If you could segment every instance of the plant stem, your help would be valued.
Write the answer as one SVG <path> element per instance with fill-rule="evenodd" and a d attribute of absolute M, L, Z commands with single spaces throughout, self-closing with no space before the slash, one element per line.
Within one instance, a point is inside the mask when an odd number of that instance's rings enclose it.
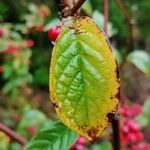
<path fill-rule="evenodd" d="M 62 1 L 64 5 L 65 6 L 67 6 L 70 10 L 73 6 L 73 4 L 71 0 L 62 0 Z"/>
<path fill-rule="evenodd" d="M 104 0 L 104 30 L 107 36 L 108 32 L 107 34 L 108 30 L 108 26 L 109 14 L 109 4 L 108 0 Z"/>
<path fill-rule="evenodd" d="M 122 1 L 123 0 L 115 0 L 117 5 L 118 5 L 120 9 L 126 18 L 129 23 L 131 23 L 129 22 L 133 19 L 132 18 L 131 19 L 127 9 L 126 8 Z"/>
<path fill-rule="evenodd" d="M 27 142 L 23 137 L 19 135 L 11 129 L 2 123 L 0 123 L 0 131 L 4 132 L 6 134 L 13 139 L 17 141 L 22 145 L 25 145 Z"/>
<path fill-rule="evenodd" d="M 127 40 L 128 44 L 128 50 L 126 56 L 128 53 L 129 52 L 133 50 L 133 34 L 134 22 L 135 22 L 133 18 L 131 17 L 130 16 L 126 7 L 122 1 L 123 0 L 115 0 L 116 2 L 116 3 L 120 9 L 121 11 L 124 15 L 128 23 L 129 32 L 128 41 Z"/>
<path fill-rule="evenodd" d="M 83 4 L 86 0 L 78 0 L 75 4 L 70 11 L 71 11 L 72 14 L 75 14 L 78 10 L 79 9 L 80 9 Z"/>
<path fill-rule="evenodd" d="M 120 126 L 119 119 L 114 117 L 114 119 L 112 121 L 113 137 L 113 142 L 112 140 L 113 145 L 113 149 L 116 150 L 121 150 L 121 146 L 120 133 Z"/>

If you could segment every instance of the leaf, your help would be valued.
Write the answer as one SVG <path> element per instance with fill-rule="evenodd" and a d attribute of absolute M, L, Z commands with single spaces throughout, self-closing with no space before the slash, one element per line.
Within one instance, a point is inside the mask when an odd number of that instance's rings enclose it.
<path fill-rule="evenodd" d="M 50 124 L 46 125 L 46 127 L 33 138 L 27 145 L 25 149 L 26 150 L 59 150 L 68 150 L 69 148 L 72 144 L 77 139 L 77 135 L 65 126 L 60 122 L 51 122 Z"/>
<path fill-rule="evenodd" d="M 127 60 L 128 58 L 128 61 L 133 63 L 133 64 L 147 75 L 150 76 L 150 56 L 144 51 L 140 50 L 136 50 L 134 51 L 129 54 Z"/>
<path fill-rule="evenodd" d="M 138 123 L 140 126 L 140 127 L 144 127 L 150 125 L 150 97 L 147 98 L 149 99 L 146 99 L 143 106 L 143 110 L 142 114 L 138 116 L 135 118 Z"/>
<path fill-rule="evenodd" d="M 91 0 L 86 0 L 82 7 L 82 9 L 87 15 L 91 15 L 92 11 L 92 7 L 90 1 Z"/>
<path fill-rule="evenodd" d="M 143 107 L 144 113 L 150 117 L 150 97 L 148 97 L 148 98 L 145 102 Z"/>
<path fill-rule="evenodd" d="M 140 115 L 135 118 L 136 120 L 136 121 L 140 127 L 141 129 L 141 127 L 145 127 L 148 126 L 149 121 L 147 116 L 143 114 L 141 115 Z"/>
<path fill-rule="evenodd" d="M 60 23 L 59 19 L 56 18 L 51 20 L 45 25 L 44 30 L 45 31 L 47 31 L 54 26 L 58 26 Z"/>
<path fill-rule="evenodd" d="M 51 99 L 54 105 L 56 111 L 61 121 L 74 131 L 90 140 L 94 140 L 109 124 L 109 117 L 116 113 L 118 108 L 119 90 L 119 79 L 117 71 L 118 71 L 114 55 L 104 34 L 89 17 L 80 17 L 76 18 L 70 17 L 64 20 L 64 24 L 62 27 L 62 32 L 58 38 L 53 51 L 51 63 L 50 78 L 50 91 Z"/>
<path fill-rule="evenodd" d="M 111 143 L 107 141 L 102 142 L 101 144 L 97 145 L 93 145 L 93 146 L 92 150 L 107 150 L 111 149 Z"/>
<path fill-rule="evenodd" d="M 38 110 L 34 109 L 31 110 L 27 110 L 24 114 L 20 122 L 18 127 L 20 131 L 21 130 L 25 129 L 29 126 L 36 126 L 40 127 L 49 120 L 47 118 L 45 115 L 46 114 L 44 114 Z M 35 119 L 32 119 L 33 118 Z"/>
<path fill-rule="evenodd" d="M 99 27 L 104 28 L 104 15 L 97 10 L 95 10 L 92 15 L 92 17 L 95 22 Z M 117 33 L 117 30 L 114 28 L 112 23 L 110 22 L 108 22 L 108 34 L 107 32 L 108 37 L 111 37 Z"/>

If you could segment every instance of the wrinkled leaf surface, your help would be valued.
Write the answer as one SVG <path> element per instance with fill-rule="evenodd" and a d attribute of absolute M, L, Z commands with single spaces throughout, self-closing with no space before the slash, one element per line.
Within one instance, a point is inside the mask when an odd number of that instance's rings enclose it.
<path fill-rule="evenodd" d="M 104 34 L 89 17 L 80 17 L 76 18 L 70 17 L 63 21 L 62 32 L 58 38 L 53 50 L 50 73 L 50 91 L 51 99 L 53 103 L 57 113 L 62 122 L 64 122 L 68 127 L 90 140 L 94 140 L 109 124 L 109 119 L 111 119 L 116 112 L 118 108 L 119 90 L 119 83 L 118 70 L 116 62 L 114 55 Z"/>

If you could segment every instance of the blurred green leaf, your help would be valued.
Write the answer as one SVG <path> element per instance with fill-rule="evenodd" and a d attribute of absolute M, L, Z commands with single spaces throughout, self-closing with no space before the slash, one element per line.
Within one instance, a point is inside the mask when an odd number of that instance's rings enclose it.
<path fill-rule="evenodd" d="M 92 15 L 92 17 L 95 22 L 99 27 L 104 29 L 104 15 L 97 10 L 95 10 Z M 109 22 L 108 25 L 108 33 L 107 33 L 109 38 L 110 37 L 111 37 L 117 33 L 117 30 L 113 28 L 113 26 L 111 22 Z"/>
<path fill-rule="evenodd" d="M 148 125 L 148 118 L 143 114 L 138 116 L 135 118 L 135 119 L 138 124 L 140 127 L 144 127 Z"/>
<path fill-rule="evenodd" d="M 103 28 L 104 26 L 104 17 L 102 13 L 101 13 L 97 10 L 96 10 L 92 13 L 92 17 L 95 22 L 99 27 Z"/>
<path fill-rule="evenodd" d="M 118 64 L 121 64 L 123 62 L 123 58 L 121 52 L 118 50 L 114 49 L 114 51 Z"/>
<path fill-rule="evenodd" d="M 145 102 L 143 108 L 143 113 L 135 118 L 137 119 L 136 120 L 141 127 L 144 127 L 150 125 L 150 98 L 148 98 Z"/>
<path fill-rule="evenodd" d="M 46 68 L 40 68 L 37 70 L 35 70 L 34 75 L 34 79 L 33 80 L 35 84 L 44 85 L 46 86 L 48 82 L 49 78 L 48 73 L 49 75 L 49 70 Z"/>
<path fill-rule="evenodd" d="M 109 150 L 111 147 L 111 143 L 107 141 L 106 141 L 102 142 L 102 143 L 98 145 L 94 145 L 92 149 L 93 150 Z"/>
<path fill-rule="evenodd" d="M 9 150 L 17 150 L 21 149 L 21 147 L 19 143 L 17 142 L 12 142 L 9 147 Z"/>
<path fill-rule="evenodd" d="M 12 77 L 13 71 L 13 70 L 12 66 L 11 66 L 7 64 L 4 65 L 4 69 L 3 78 L 6 79 L 8 79 L 11 75 Z"/>
<path fill-rule="evenodd" d="M 60 23 L 59 19 L 56 18 L 51 20 L 45 25 L 44 30 L 47 31 L 54 26 L 56 26 L 60 25 Z"/>
<path fill-rule="evenodd" d="M 19 124 L 19 129 L 25 129 L 29 126 L 40 126 L 47 122 L 47 118 L 43 113 L 38 110 L 32 110 L 25 112 L 25 113 L 20 123 Z"/>
<path fill-rule="evenodd" d="M 0 52 L 3 52 L 7 47 L 7 45 L 3 42 L 5 41 L 0 41 Z"/>
<path fill-rule="evenodd" d="M 18 40 L 22 39 L 21 35 L 17 32 L 16 31 L 12 31 L 8 34 L 10 34 L 10 37 L 16 40 Z"/>
<path fill-rule="evenodd" d="M 150 98 L 148 98 L 145 102 L 143 108 L 144 109 L 144 113 L 150 116 Z"/>
<path fill-rule="evenodd" d="M 85 13 L 89 15 L 92 13 L 92 9 L 91 5 L 90 0 L 86 0 L 82 7 L 82 11 L 83 9 Z"/>
<path fill-rule="evenodd" d="M 38 9 L 37 5 L 33 3 L 30 3 L 28 6 L 28 7 L 32 14 L 33 13 L 37 13 Z"/>
<path fill-rule="evenodd" d="M 68 150 L 69 148 L 72 144 L 76 140 L 78 136 L 72 131 L 63 124 L 60 122 L 52 122 L 50 123 L 29 142 L 26 147 L 25 150 L 42 150 L 40 149 L 47 150 Z"/>
<path fill-rule="evenodd" d="M 0 150 L 8 150 L 8 146 L 10 139 L 6 134 L 0 131 Z"/>
<path fill-rule="evenodd" d="M 128 61 L 133 63 L 133 64 L 147 75 L 150 77 L 150 57 L 147 52 L 140 50 L 136 50 L 132 52 L 128 55 L 127 59 Z"/>
<path fill-rule="evenodd" d="M 14 28 L 16 29 L 14 30 L 20 31 L 22 33 L 27 33 L 27 26 L 26 28 L 25 24 L 16 24 Z"/>

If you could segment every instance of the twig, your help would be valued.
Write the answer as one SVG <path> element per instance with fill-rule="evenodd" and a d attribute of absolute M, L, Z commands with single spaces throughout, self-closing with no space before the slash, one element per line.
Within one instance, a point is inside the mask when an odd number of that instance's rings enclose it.
<path fill-rule="evenodd" d="M 69 9 L 73 8 L 73 4 L 71 0 L 62 0 L 62 1 L 64 5 L 65 7 L 66 5 Z"/>
<path fill-rule="evenodd" d="M 72 1 L 70 0 L 55 0 L 57 6 L 59 10 L 58 16 L 60 19 L 65 18 L 72 15 L 76 14 L 76 13 L 78 10 L 86 0 L 78 0 L 74 5 L 74 7 Z"/>
<path fill-rule="evenodd" d="M 112 121 L 113 137 L 113 141 L 112 139 L 113 147 L 113 149 L 116 150 L 121 150 L 121 146 L 120 133 L 120 127 L 119 118 L 115 118 L 114 116 L 114 119 Z"/>
<path fill-rule="evenodd" d="M 135 22 L 133 18 L 131 17 L 130 16 L 126 7 L 122 1 L 123 0 L 115 0 L 117 5 L 118 5 L 121 11 L 124 15 L 128 23 L 129 33 L 128 39 L 130 39 L 126 42 L 128 42 L 128 50 L 126 56 L 128 53 L 129 52 L 133 50 L 133 32 L 134 24 Z"/>
<path fill-rule="evenodd" d="M 75 14 L 78 10 L 79 9 L 80 9 L 83 4 L 86 0 L 78 0 L 70 11 L 71 11 L 72 14 Z"/>
<path fill-rule="evenodd" d="M 27 142 L 23 137 L 19 135 L 11 129 L 2 123 L 0 123 L 0 131 L 4 132 L 6 134 L 13 139 L 17 141 L 22 145 L 25 145 Z"/>
<path fill-rule="evenodd" d="M 108 0 L 104 0 L 104 30 L 107 35 L 108 30 L 108 26 L 109 12 L 109 7 L 108 9 L 109 4 Z"/>
<path fill-rule="evenodd" d="M 126 8 L 126 7 L 122 1 L 123 0 L 115 0 L 117 5 L 118 5 L 122 12 L 126 18 L 129 24 L 130 22 L 131 24 L 132 17 L 131 19 L 127 9 Z"/>

